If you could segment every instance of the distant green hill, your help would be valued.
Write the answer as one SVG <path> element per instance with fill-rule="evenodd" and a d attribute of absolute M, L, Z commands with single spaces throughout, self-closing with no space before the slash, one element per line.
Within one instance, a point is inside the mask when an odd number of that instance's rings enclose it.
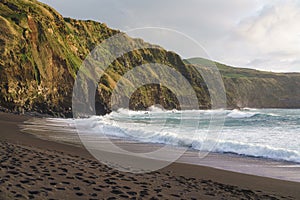
<path fill-rule="evenodd" d="M 34 0 L 0 0 L 0 108 L 15 112 L 32 111 L 58 116 L 72 116 L 72 91 L 77 72 L 82 62 L 95 46 L 121 31 L 111 29 L 103 23 L 87 20 L 77 20 L 63 17 L 51 7 Z M 126 40 L 117 46 L 122 47 L 126 46 L 131 47 L 142 45 L 148 48 L 133 51 L 118 58 L 111 64 L 100 81 L 96 93 L 96 106 L 98 115 L 110 112 L 110 97 L 117 83 L 124 74 L 137 66 L 148 63 L 161 63 L 179 71 L 190 83 L 196 93 L 200 109 L 207 109 L 211 107 L 210 96 L 202 77 L 194 67 L 198 65 L 205 69 L 209 68 L 211 63 L 204 59 L 191 59 L 184 62 L 176 53 L 168 51 L 160 47 L 146 43 L 140 39 L 135 39 L 125 36 Z M 299 98 L 300 79 L 298 74 L 279 74 L 246 69 L 233 68 L 217 63 L 223 77 L 227 91 L 228 104 L 229 108 L 244 107 L 280 107 L 285 108 L 300 107 Z M 180 109 L 178 101 L 173 93 L 166 87 L 151 84 L 141 87 L 131 96 L 130 109 L 144 109 L 154 104 L 160 104 L 168 109 L 176 108 Z M 149 78 L 146 73 L 143 79 L 148 80 Z"/>
<path fill-rule="evenodd" d="M 204 67 L 217 66 L 223 78 L 224 84 L 226 89 L 228 108 L 243 107 L 266 108 L 300 108 L 300 73 L 277 73 L 261 71 L 252 69 L 231 67 L 220 63 L 211 61 L 203 58 L 192 58 L 183 61 L 187 63 Z"/>

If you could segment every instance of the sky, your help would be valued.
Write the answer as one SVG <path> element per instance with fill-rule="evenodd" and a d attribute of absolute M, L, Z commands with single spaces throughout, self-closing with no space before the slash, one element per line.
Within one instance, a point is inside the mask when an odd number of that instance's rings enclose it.
<path fill-rule="evenodd" d="M 64 16 L 79 19 L 90 19 L 105 23 L 110 27 L 126 32 L 131 36 L 144 38 L 147 41 L 161 45 L 167 49 L 179 53 L 183 58 L 196 57 L 205 57 L 231 66 L 253 68 L 267 71 L 286 72 L 300 72 L 300 0 L 185 0 L 97 0 L 40 0 L 53 7 Z M 202 48 L 204 52 L 196 51 L 196 44 Z M 149 27 L 159 27 L 154 29 Z M 147 29 L 141 29 L 147 27 Z"/>

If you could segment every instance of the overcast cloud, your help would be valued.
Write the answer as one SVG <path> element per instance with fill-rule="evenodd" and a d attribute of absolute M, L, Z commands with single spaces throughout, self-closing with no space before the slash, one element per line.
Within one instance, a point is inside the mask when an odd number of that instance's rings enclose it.
<path fill-rule="evenodd" d="M 300 1 L 296 0 L 192 0 L 185 1 L 177 0 L 96 0 L 43 0 L 41 1 L 53 7 L 65 16 L 80 19 L 91 19 L 106 23 L 110 27 L 126 31 L 136 28 L 145 27 L 162 27 L 179 31 L 195 39 L 206 51 L 211 59 L 234 66 L 261 69 L 269 71 L 296 71 L 300 72 Z M 183 57 L 191 57 L 200 56 L 185 44 L 185 40 L 179 40 L 177 47 L 167 41 L 163 42 L 157 36 L 157 41 L 153 35 L 146 35 L 145 30 L 141 36 L 146 40 L 160 44 L 166 48 L 177 52 Z M 183 47 L 178 51 L 178 45 Z"/>

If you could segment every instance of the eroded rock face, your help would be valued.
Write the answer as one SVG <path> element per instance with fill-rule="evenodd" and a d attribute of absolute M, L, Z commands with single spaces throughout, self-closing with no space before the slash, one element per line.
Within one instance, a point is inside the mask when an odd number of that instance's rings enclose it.
<path fill-rule="evenodd" d="M 35 111 L 55 115 L 71 116 L 71 98 L 73 85 L 77 70 L 85 58 L 95 46 L 120 31 L 110 29 L 104 24 L 91 21 L 82 21 L 70 19 L 65 19 L 53 9 L 45 5 L 35 1 L 15 0 L 0 1 L 0 41 L 1 45 L 0 50 L 1 54 L 0 69 L 0 86 L 1 91 L 0 95 L 1 105 L 10 110 L 19 112 L 24 111 Z M 111 93 L 119 78 L 127 71 L 138 65 L 153 62 L 163 63 L 172 67 L 186 72 L 188 79 L 191 73 L 177 54 L 166 51 L 159 47 L 151 49 L 143 49 L 132 52 L 116 60 L 112 65 L 113 70 L 108 70 L 107 74 L 102 79 L 99 85 L 96 102 L 99 114 L 105 114 L 111 110 L 108 105 Z M 164 89 L 160 90 L 160 99 L 169 99 L 167 100 L 156 101 L 155 98 L 146 98 L 142 95 L 151 93 L 152 95 L 157 96 L 157 92 L 152 90 L 157 86 L 144 87 L 134 94 L 130 106 L 134 109 L 143 109 L 160 102 L 166 108 L 174 108 L 178 107 L 171 93 Z M 205 89 L 194 84 L 198 90 L 200 99 L 208 99 Z M 128 44 L 143 43 L 141 40 L 134 40 L 128 37 Z M 210 102 L 202 100 L 203 107 L 208 107 Z"/>
<path fill-rule="evenodd" d="M 260 71 L 251 69 L 237 68 L 231 67 L 218 63 L 214 63 L 218 68 L 222 75 L 227 95 L 227 104 L 228 108 L 241 108 L 245 107 L 260 108 L 300 108 L 300 73 L 276 73 Z M 212 62 L 198 57 L 193 59 L 189 59 L 188 62 L 197 65 L 208 66 Z"/>
<path fill-rule="evenodd" d="M 60 32 L 54 34 L 48 31 L 48 27 L 52 27 L 57 30 L 62 26 L 58 21 L 64 19 L 52 10 L 39 4 L 29 1 L 1 1 L 0 6 L 1 33 L 0 37 L 4 44 L 1 48 L 1 79 L 0 83 L 1 91 L 1 105 L 11 110 L 16 111 L 26 110 L 27 111 L 37 111 L 43 113 L 54 114 L 60 112 L 67 113 L 69 108 L 64 106 L 71 100 L 65 97 L 73 90 L 70 84 L 73 80 L 73 76 L 74 72 L 68 67 L 70 60 L 67 53 L 73 53 L 61 43 L 64 38 L 59 36 Z"/>
<path fill-rule="evenodd" d="M 46 5 L 33 0 L 0 0 L 0 106 L 10 111 L 22 112 L 27 111 L 43 113 L 55 116 L 70 117 L 72 113 L 72 91 L 77 71 L 85 58 L 96 46 L 104 40 L 120 32 L 109 28 L 105 24 L 92 21 L 81 21 L 63 17 L 53 9 Z M 148 63 L 161 63 L 177 70 L 189 81 L 197 95 L 200 109 L 211 108 L 210 96 L 203 80 L 192 65 L 185 63 L 176 53 L 167 51 L 160 47 L 148 44 L 139 39 L 133 39 L 126 36 L 127 45 L 146 44 L 149 48 L 133 51 L 119 58 L 112 63 L 99 83 L 96 94 L 96 106 L 98 115 L 110 112 L 110 99 L 112 92 L 122 75 L 137 66 Z M 289 107 L 293 105 L 300 106 L 300 105 L 287 98 L 298 92 L 291 88 L 300 88 L 299 76 L 283 78 L 277 74 L 273 74 L 272 78 L 255 80 L 232 77 L 226 75 L 228 71 L 221 70 L 227 90 L 228 105 L 232 108 L 240 106 L 245 107 L 249 106 L 256 107 Z M 159 85 L 148 85 L 137 90 L 130 99 L 130 109 L 144 109 L 155 104 L 160 104 L 166 109 L 180 108 L 178 101 L 171 91 Z M 200 63 L 201 66 L 207 67 L 205 63 Z M 262 97 L 265 93 L 269 91 L 266 96 Z M 273 88 L 280 88 L 279 91 Z"/>

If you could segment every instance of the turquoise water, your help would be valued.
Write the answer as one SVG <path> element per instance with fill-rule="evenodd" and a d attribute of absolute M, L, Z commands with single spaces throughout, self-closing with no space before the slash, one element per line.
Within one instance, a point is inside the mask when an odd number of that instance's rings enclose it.
<path fill-rule="evenodd" d="M 238 154 L 244 156 L 259 157 L 277 160 L 300 162 L 300 110 L 274 109 L 253 109 L 235 110 L 231 111 L 227 110 L 203 111 L 164 111 L 157 108 L 153 108 L 148 111 L 137 111 L 119 110 L 103 117 L 92 117 L 88 119 L 82 119 L 81 126 L 88 124 L 87 130 L 93 134 L 102 134 L 115 137 L 149 143 L 156 143 L 187 147 L 196 150 Z"/>
<path fill-rule="evenodd" d="M 190 150 L 183 153 L 177 162 L 206 166 L 243 173 L 300 182 L 299 170 L 300 162 L 300 110 L 272 109 L 216 110 L 166 111 L 153 107 L 148 111 L 139 111 L 119 110 L 105 116 L 93 116 L 82 119 L 36 118 L 26 121 L 21 127 L 23 131 L 33 134 L 41 138 L 78 145 L 84 144 L 88 149 L 109 150 L 113 150 L 107 145 L 114 145 L 128 151 L 147 153 L 159 149 L 163 149 L 163 145 L 172 145 L 171 152 L 165 150 L 159 153 L 167 155 L 171 153 L 176 155 L 177 148 Z M 208 155 L 206 151 L 215 152 Z M 207 155 L 205 158 L 199 155 Z"/>
<path fill-rule="evenodd" d="M 153 107 L 148 111 L 138 111 L 120 110 L 105 116 L 93 116 L 89 118 L 81 119 L 46 119 L 46 122 L 36 122 L 31 125 L 27 124 L 26 129 L 31 129 L 37 131 L 46 130 L 50 130 L 54 133 L 53 137 L 62 137 L 69 138 L 67 132 L 77 133 L 76 128 L 80 130 L 83 134 L 96 139 L 103 136 L 108 137 L 119 138 L 123 140 L 143 142 L 153 144 L 162 144 L 188 148 L 197 151 L 209 151 L 219 153 L 230 153 L 248 157 L 255 157 L 300 163 L 300 109 L 254 109 L 232 110 L 218 110 L 166 111 Z M 57 133 L 65 133 L 60 135 Z"/>

